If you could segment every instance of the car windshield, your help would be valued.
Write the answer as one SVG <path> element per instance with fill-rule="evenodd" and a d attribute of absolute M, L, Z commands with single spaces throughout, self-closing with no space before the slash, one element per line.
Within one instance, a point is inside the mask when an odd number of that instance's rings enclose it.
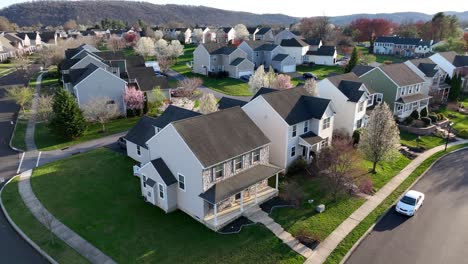
<path fill-rule="evenodd" d="M 416 199 L 406 196 L 405 196 L 401 199 L 401 203 L 402 202 L 409 205 L 415 205 L 416 203 Z"/>

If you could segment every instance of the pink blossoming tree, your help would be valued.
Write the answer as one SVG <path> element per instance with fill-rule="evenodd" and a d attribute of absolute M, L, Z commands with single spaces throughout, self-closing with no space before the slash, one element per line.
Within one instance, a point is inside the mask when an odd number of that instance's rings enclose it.
<path fill-rule="evenodd" d="M 124 99 L 127 109 L 132 110 L 139 110 L 143 109 L 145 99 L 144 94 L 141 90 L 137 90 L 134 86 L 130 86 L 125 89 L 124 98 Z"/>

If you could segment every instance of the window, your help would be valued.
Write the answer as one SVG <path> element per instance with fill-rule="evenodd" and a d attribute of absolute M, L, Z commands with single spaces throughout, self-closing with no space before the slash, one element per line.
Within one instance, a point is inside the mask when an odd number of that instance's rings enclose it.
<path fill-rule="evenodd" d="M 323 124 L 322 129 L 326 129 L 330 127 L 330 120 L 331 118 L 329 117 L 323 120 Z"/>
<path fill-rule="evenodd" d="M 214 174 L 216 179 L 224 176 L 224 164 L 220 164 L 220 165 L 215 166 L 213 169 Z"/>
<path fill-rule="evenodd" d="M 309 128 L 309 121 L 308 120 L 304 122 L 304 128 L 303 132 L 305 133 L 308 132 Z"/>
<path fill-rule="evenodd" d="M 140 146 L 137 145 L 137 155 L 140 156 L 141 156 L 141 150 Z"/>
<path fill-rule="evenodd" d="M 159 193 L 159 197 L 162 199 L 164 199 L 164 186 L 162 184 L 158 184 Z"/>
<path fill-rule="evenodd" d="M 235 171 L 241 169 L 242 169 L 243 165 L 242 163 L 243 159 L 243 157 L 241 156 L 236 158 L 233 161 L 234 165 L 233 163 L 234 167 L 233 165 Z"/>
<path fill-rule="evenodd" d="M 179 189 L 186 191 L 185 190 L 185 176 L 184 176 L 180 174 L 178 174 Z"/>
<path fill-rule="evenodd" d="M 420 92 L 420 85 L 417 85 L 416 88 L 416 92 Z"/>
<path fill-rule="evenodd" d="M 408 94 L 411 94 L 413 91 L 413 86 L 410 86 L 409 89 Z"/>
<path fill-rule="evenodd" d="M 148 191 L 147 196 L 150 197 L 151 197 L 151 193 L 152 192 Z"/>
<path fill-rule="evenodd" d="M 291 157 L 294 157 L 296 154 L 296 148 L 294 145 L 291 149 Z"/>
<path fill-rule="evenodd" d="M 252 160 L 252 153 L 248 153 L 246 156 L 247 160 L 250 166 L 251 164 L 252 166 L 253 161 Z"/>
<path fill-rule="evenodd" d="M 260 149 L 256 150 L 253 152 L 253 162 L 256 162 L 260 160 Z"/>
<path fill-rule="evenodd" d="M 327 146 L 328 144 L 328 138 L 325 138 L 321 143 L 321 148 L 323 148 Z"/>
<path fill-rule="evenodd" d="M 143 176 L 143 187 L 146 187 L 146 176 Z"/>
<path fill-rule="evenodd" d="M 401 92 L 400 95 L 403 96 L 405 92 L 405 88 L 400 88 Z"/>
<path fill-rule="evenodd" d="M 358 112 L 362 112 L 364 108 L 364 101 L 360 102 L 359 101 L 358 108 Z"/>
<path fill-rule="evenodd" d="M 357 122 L 356 126 L 357 128 L 361 128 L 362 124 L 362 119 L 359 119 Z"/>
<path fill-rule="evenodd" d="M 296 137 L 297 133 L 296 129 L 297 131 L 297 127 L 298 126 L 294 125 L 292 127 L 292 137 Z"/>

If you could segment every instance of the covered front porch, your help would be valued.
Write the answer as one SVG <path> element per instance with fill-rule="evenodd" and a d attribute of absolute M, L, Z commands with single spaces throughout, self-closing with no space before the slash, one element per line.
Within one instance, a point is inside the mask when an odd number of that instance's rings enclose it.
<path fill-rule="evenodd" d="M 324 140 L 323 138 L 310 131 L 300 136 L 299 140 L 299 144 L 302 148 L 300 154 L 305 161 L 307 161 L 307 163 L 311 163 L 314 158 L 315 158 L 316 154 L 319 150 L 321 145 L 323 144 Z"/>
<path fill-rule="evenodd" d="M 398 118 L 403 119 L 411 115 L 411 113 L 415 110 L 419 111 L 428 106 L 431 97 L 421 94 L 413 94 L 407 96 L 401 97 L 395 102 L 394 111 L 394 116 L 395 114 Z"/>
<path fill-rule="evenodd" d="M 278 187 L 279 173 L 282 169 L 269 164 L 259 164 L 216 184 L 200 195 L 201 198 L 205 200 L 205 212 L 204 223 L 211 229 L 217 231 L 232 221 L 241 216 L 244 211 L 250 208 L 258 205 L 278 195 Z M 267 180 L 275 176 L 275 188 L 270 187 Z"/>

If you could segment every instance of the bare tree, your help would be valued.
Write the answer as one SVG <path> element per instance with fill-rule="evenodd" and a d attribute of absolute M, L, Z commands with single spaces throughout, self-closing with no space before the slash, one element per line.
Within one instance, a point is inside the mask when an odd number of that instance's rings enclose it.
<path fill-rule="evenodd" d="M 316 38 L 321 39 L 327 41 L 332 30 L 330 23 L 329 18 L 325 16 L 320 17 L 315 17 L 303 18 L 300 22 L 299 28 L 302 36 L 307 39 L 311 39 Z"/>
<path fill-rule="evenodd" d="M 33 88 L 25 87 L 11 87 L 6 90 L 7 97 L 10 98 L 16 102 L 21 108 L 24 114 L 26 105 L 30 104 L 34 96 L 34 90 Z"/>
<path fill-rule="evenodd" d="M 167 57 L 158 57 L 158 64 L 161 71 L 162 72 L 166 72 L 173 64 L 173 60 L 171 58 Z"/>
<path fill-rule="evenodd" d="M 46 122 L 48 121 L 52 118 L 53 114 L 53 96 L 45 96 L 43 95 L 38 98 L 37 110 L 36 114 L 36 118 L 38 121 L 42 121 Z"/>
<path fill-rule="evenodd" d="M 360 140 L 359 147 L 367 159 L 373 162 L 372 172 L 375 173 L 377 163 L 392 157 L 399 145 L 399 131 L 391 111 L 386 103 L 384 103 L 375 107 L 370 116 L 367 126 L 362 133 Z"/>
<path fill-rule="evenodd" d="M 202 79 L 197 77 L 194 77 L 190 78 L 186 78 L 178 82 L 178 86 L 179 88 L 174 91 L 177 96 L 182 97 L 186 97 L 190 99 L 197 95 L 197 91 L 198 89 L 203 83 Z"/>
<path fill-rule="evenodd" d="M 148 37 L 143 37 L 139 39 L 134 48 L 135 52 L 147 58 L 147 57 L 155 55 L 155 45 L 152 39 Z"/>
<path fill-rule="evenodd" d="M 110 120 L 119 116 L 120 115 L 119 108 L 118 104 L 114 102 L 108 97 L 97 97 L 90 100 L 90 102 L 84 105 L 83 110 L 84 115 L 87 121 L 100 123 L 102 126 L 102 131 L 105 132 L 105 124 Z"/>
<path fill-rule="evenodd" d="M 327 181 L 327 185 L 329 189 L 334 201 L 336 201 L 339 195 L 344 194 L 348 191 L 353 191 L 361 176 L 366 175 L 361 166 L 362 162 L 362 159 L 357 150 L 352 145 L 352 140 L 348 137 L 339 137 L 333 139 L 333 145 L 321 149 L 314 164 L 318 167 L 319 174 L 325 177 Z"/>
<path fill-rule="evenodd" d="M 106 42 L 107 48 L 112 51 L 114 52 L 119 51 L 125 48 L 126 44 L 125 40 L 123 38 L 112 35 Z"/>
<path fill-rule="evenodd" d="M 304 87 L 309 95 L 312 96 L 317 97 L 318 95 L 317 84 L 316 80 L 310 78 L 306 80 L 304 84 Z"/>
<path fill-rule="evenodd" d="M 201 98 L 199 102 L 199 112 L 203 114 L 206 114 L 218 111 L 218 105 L 217 100 L 214 95 L 213 93 L 204 93 Z"/>
<path fill-rule="evenodd" d="M 249 35 L 249 33 L 245 25 L 241 24 L 237 24 L 234 28 L 235 34 L 234 32 L 234 37 L 236 41 L 241 41 L 247 39 Z"/>
<path fill-rule="evenodd" d="M 29 60 L 27 56 L 23 55 L 14 58 L 12 62 L 12 63 L 14 67 L 24 78 L 29 79 L 29 77 L 31 73 L 31 69 Z"/>

